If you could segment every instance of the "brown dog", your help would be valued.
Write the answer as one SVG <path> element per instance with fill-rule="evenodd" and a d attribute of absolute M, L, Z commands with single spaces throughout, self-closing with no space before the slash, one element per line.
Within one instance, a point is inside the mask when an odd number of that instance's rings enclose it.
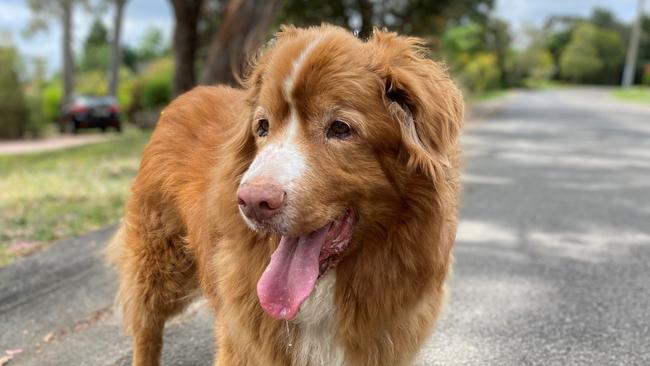
<path fill-rule="evenodd" d="M 126 325 L 134 338 L 133 365 L 159 365 L 164 321 L 182 310 L 201 291 L 213 307 L 218 321 L 216 365 L 314 365 L 408 365 L 430 332 L 441 308 L 457 223 L 459 152 L 457 142 L 462 123 L 463 100 L 444 68 L 426 58 L 420 40 L 377 30 L 365 43 L 339 27 L 323 26 L 308 29 L 284 28 L 254 64 L 243 91 L 222 87 L 199 87 L 175 100 L 165 109 L 143 157 L 128 205 L 124 223 L 108 250 L 121 275 L 119 297 Z"/>

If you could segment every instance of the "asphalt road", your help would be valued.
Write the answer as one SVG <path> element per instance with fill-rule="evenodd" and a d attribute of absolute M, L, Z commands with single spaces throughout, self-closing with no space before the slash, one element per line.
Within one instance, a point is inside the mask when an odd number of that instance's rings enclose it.
<path fill-rule="evenodd" d="M 450 297 L 438 329 L 418 358 L 417 365 L 650 365 L 650 108 L 613 101 L 603 89 L 562 89 L 533 92 L 518 92 L 479 111 L 480 118 L 470 122 L 463 141 L 466 159 L 463 202 Z M 129 341 L 120 331 L 118 317 L 111 308 L 115 288 L 114 275 L 101 264 L 101 251 L 113 228 L 109 228 L 82 238 L 63 242 L 42 253 L 24 259 L 0 271 L 0 356 L 7 349 L 23 349 L 8 365 L 127 365 L 130 353 Z M 164 365 L 210 365 L 213 351 L 212 317 L 200 302 L 167 327 Z"/>

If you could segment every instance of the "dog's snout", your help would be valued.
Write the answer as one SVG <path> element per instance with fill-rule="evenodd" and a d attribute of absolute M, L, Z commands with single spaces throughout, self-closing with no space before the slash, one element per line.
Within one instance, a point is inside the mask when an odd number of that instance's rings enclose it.
<path fill-rule="evenodd" d="M 238 203 L 244 214 L 251 219 L 260 220 L 264 220 L 268 219 L 278 212 L 283 205 L 286 197 L 286 192 L 278 187 L 273 185 L 244 185 L 239 188 L 237 192 L 237 197 Z"/>

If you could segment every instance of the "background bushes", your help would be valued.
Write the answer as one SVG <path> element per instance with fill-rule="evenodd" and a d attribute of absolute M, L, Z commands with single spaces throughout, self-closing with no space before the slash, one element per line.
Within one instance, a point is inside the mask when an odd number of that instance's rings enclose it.
<path fill-rule="evenodd" d="M 2 47 L 0 50 L 0 138 L 18 138 L 23 136 L 29 126 L 27 102 L 22 89 L 17 69 L 17 55 L 14 48 L 8 47 Z"/>

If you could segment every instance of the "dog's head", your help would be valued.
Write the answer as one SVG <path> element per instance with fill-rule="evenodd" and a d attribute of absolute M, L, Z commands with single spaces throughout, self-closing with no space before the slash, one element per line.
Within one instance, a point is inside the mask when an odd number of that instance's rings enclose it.
<path fill-rule="evenodd" d="M 434 191 L 450 155 L 454 153 L 462 119 L 462 97 L 442 67 L 425 57 L 421 41 L 377 30 L 368 41 L 359 40 L 345 30 L 330 25 L 307 29 L 284 28 L 258 59 L 247 81 L 251 115 L 245 138 L 249 143 L 252 161 L 241 178 L 237 198 L 242 217 L 253 230 L 277 232 L 283 237 L 257 287 L 263 308 L 273 317 L 289 319 L 294 317 L 303 301 L 311 292 L 317 279 L 341 260 L 355 235 L 374 226 L 388 227 L 398 216 L 406 201 L 409 182 L 416 180 Z"/>

